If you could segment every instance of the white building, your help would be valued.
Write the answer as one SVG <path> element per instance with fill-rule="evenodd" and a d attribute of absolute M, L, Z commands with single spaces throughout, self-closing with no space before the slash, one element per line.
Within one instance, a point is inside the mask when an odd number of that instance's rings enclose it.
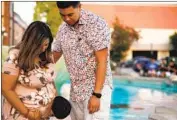
<path fill-rule="evenodd" d="M 134 28 L 138 31 L 140 31 L 139 34 L 140 34 L 140 38 L 137 42 L 133 43 L 133 44 L 128 52 L 126 59 L 132 59 L 133 57 L 140 56 L 145 56 L 149 57 L 153 54 L 154 57 L 158 59 L 172 55 L 177 55 L 174 51 L 171 50 L 171 47 L 169 43 L 169 36 L 173 34 L 177 29 L 177 4 L 166 4 L 168 3 L 163 4 L 157 3 L 159 4 L 149 3 L 131 3 L 115 2 L 102 4 L 100 4 L 104 2 L 100 2 L 97 4 L 91 2 L 89 3 L 84 3 L 83 1 L 83 8 L 87 10 L 91 11 L 103 17 L 109 24 L 112 29 L 112 24 L 116 16 L 118 17 L 121 23 Z"/>

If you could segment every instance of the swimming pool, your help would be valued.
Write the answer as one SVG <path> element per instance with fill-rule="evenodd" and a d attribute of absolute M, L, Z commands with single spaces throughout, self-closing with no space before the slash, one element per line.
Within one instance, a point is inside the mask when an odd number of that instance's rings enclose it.
<path fill-rule="evenodd" d="M 148 118 L 149 114 L 153 112 L 155 106 L 162 106 L 162 105 L 167 103 L 172 106 L 173 105 L 169 103 L 174 99 L 171 96 L 175 93 L 177 93 L 177 86 L 175 85 L 169 85 L 165 82 L 160 81 L 156 81 L 150 80 L 152 81 L 140 80 L 133 80 L 114 78 L 113 83 L 113 88 L 111 106 L 110 116 L 110 120 L 148 120 Z"/>

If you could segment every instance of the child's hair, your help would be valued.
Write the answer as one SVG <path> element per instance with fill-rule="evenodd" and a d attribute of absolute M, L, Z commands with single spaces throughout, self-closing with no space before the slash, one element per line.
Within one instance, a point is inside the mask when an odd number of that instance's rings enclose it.
<path fill-rule="evenodd" d="M 60 119 L 64 119 L 65 118 L 69 115 L 71 110 L 71 106 L 70 102 L 66 99 L 60 96 L 58 96 L 54 98 L 53 103 L 51 109 L 52 107 L 52 111 L 56 118 Z"/>

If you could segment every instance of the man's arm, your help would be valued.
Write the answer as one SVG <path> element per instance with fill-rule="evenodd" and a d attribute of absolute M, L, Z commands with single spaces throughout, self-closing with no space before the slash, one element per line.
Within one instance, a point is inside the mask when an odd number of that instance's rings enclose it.
<path fill-rule="evenodd" d="M 62 52 L 53 52 L 53 56 L 54 62 L 55 63 L 59 60 L 62 55 Z"/>
<path fill-rule="evenodd" d="M 106 48 L 95 52 L 97 63 L 96 74 L 96 78 L 94 92 L 99 93 L 101 93 L 101 91 L 103 87 L 103 85 L 105 81 L 106 72 L 107 64 L 108 49 L 109 48 Z"/>
<path fill-rule="evenodd" d="M 95 28 L 90 30 L 90 35 L 94 35 L 92 39 L 92 36 L 91 39 L 87 39 L 89 40 L 89 44 L 93 49 L 95 52 L 96 61 L 97 63 L 95 76 L 96 76 L 95 84 L 94 88 L 94 92 L 97 93 L 101 93 L 102 91 L 106 76 L 107 61 L 109 46 L 111 34 L 110 35 L 110 30 L 108 26 L 104 20 L 100 19 L 99 27 L 92 26 L 94 27 L 91 28 Z M 99 110 L 100 108 L 100 99 L 94 95 L 92 95 L 89 100 L 88 105 L 88 107 L 89 113 L 93 113 Z M 99 22 L 96 22 L 96 26 L 97 24 Z"/>
<path fill-rule="evenodd" d="M 107 60 L 108 48 L 106 48 L 95 52 L 96 56 L 97 63 L 96 74 L 96 78 L 94 90 L 95 93 L 101 93 L 105 79 L 106 73 L 107 64 Z M 91 114 L 99 110 L 100 108 L 100 99 L 95 97 L 96 96 L 91 96 L 90 101 L 89 99 L 88 108 L 90 114 L 91 112 Z"/>

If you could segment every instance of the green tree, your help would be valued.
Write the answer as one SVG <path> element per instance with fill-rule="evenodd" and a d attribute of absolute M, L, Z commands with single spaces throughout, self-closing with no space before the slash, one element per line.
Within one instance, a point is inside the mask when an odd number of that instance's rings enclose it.
<path fill-rule="evenodd" d="M 114 22 L 113 23 L 113 29 L 114 29 L 111 36 L 112 40 L 111 45 L 111 50 L 110 52 L 111 60 L 117 64 L 119 62 L 126 57 L 126 52 L 127 52 L 134 41 L 139 39 L 139 35 L 137 31 L 130 27 L 125 25 L 121 24 L 118 18 L 116 17 Z"/>
<path fill-rule="evenodd" d="M 176 51 L 177 51 L 177 32 L 176 32 L 168 38 L 170 38 L 170 44 L 171 44 L 173 49 Z"/>
<path fill-rule="evenodd" d="M 43 20 L 41 21 L 45 20 L 48 25 L 49 25 L 52 32 L 53 37 L 55 37 L 58 30 L 59 25 L 61 24 L 62 20 L 59 14 L 59 11 L 57 7 L 56 2 L 38 2 L 40 1 L 36 2 L 36 7 L 35 5 L 34 11 L 33 20 Z"/>

